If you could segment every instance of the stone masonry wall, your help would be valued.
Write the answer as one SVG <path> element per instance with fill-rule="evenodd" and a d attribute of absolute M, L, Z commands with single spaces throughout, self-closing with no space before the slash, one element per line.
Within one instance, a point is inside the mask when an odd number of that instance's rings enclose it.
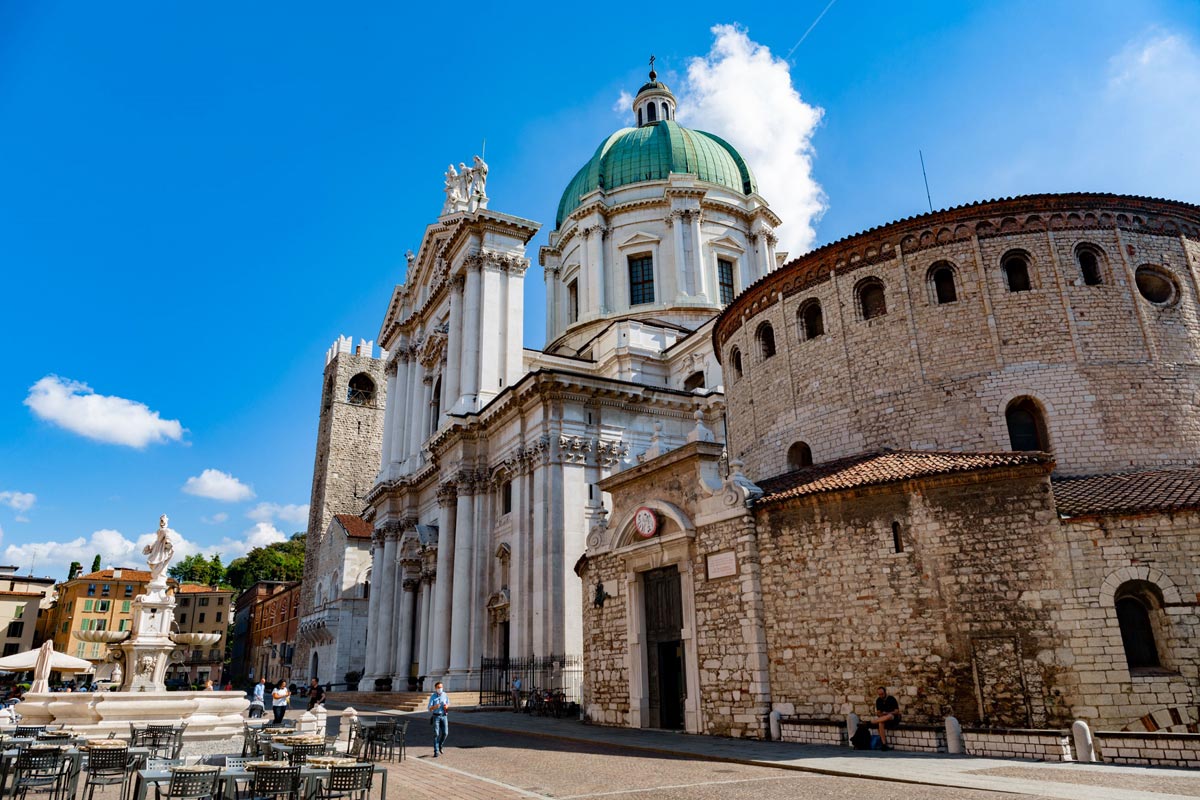
<path fill-rule="evenodd" d="M 583 621 L 584 709 L 593 722 L 626 727 L 629 723 L 630 692 L 629 687 L 627 617 L 629 599 L 622 565 L 619 558 L 610 555 L 588 560 L 581 575 L 583 587 Z M 610 596 L 600 609 L 592 602 L 597 580 L 607 587 Z"/>
<path fill-rule="evenodd" d="M 785 502 L 765 507 L 757 513 L 773 703 L 792 704 L 798 716 L 822 718 L 872 710 L 875 686 L 886 685 L 898 698 L 907 721 L 936 723 L 951 713 L 965 722 L 1019 726 L 1059 724 L 1069 719 L 1069 710 L 1055 691 L 1062 669 L 1055 652 L 1059 645 L 1051 601 L 1028 602 L 1027 592 L 1062 587 L 1066 575 L 1057 555 L 1064 552 L 1044 473 L 988 476 Z M 895 552 L 892 523 L 899 523 L 903 550 Z"/>
<path fill-rule="evenodd" d="M 793 442 L 806 441 L 818 462 L 877 448 L 1009 450 L 1004 409 L 1013 398 L 1028 394 L 1043 406 L 1058 468 L 1068 474 L 1103 472 L 1148 465 L 1196 463 L 1200 444 L 1200 271 L 1195 241 L 1175 235 L 1091 224 L 1048 230 L 1045 222 L 1034 216 L 969 235 L 895 245 L 887 229 L 861 235 L 871 259 L 841 265 L 750 301 L 735 323 L 722 318 L 716 330 L 730 329 L 720 354 L 725 369 L 730 454 L 743 459 L 752 479 L 775 475 L 787 470 L 786 453 Z M 1146 263 L 1169 270 L 1179 285 L 1178 303 L 1159 307 L 1143 298 L 1133 283 L 1136 268 Z M 888 313 L 872 320 L 862 320 L 856 288 L 868 277 L 883 281 Z M 1009 292 L 999 263 L 1012 250 L 1028 255 L 1031 291 Z M 955 272 L 956 301 L 938 305 L 929 277 L 933 266 L 948 262 Z M 819 300 L 824 316 L 824 335 L 804 340 L 797 318 L 802 305 Z M 1100 252 L 1101 285 L 1085 285 L 1075 255 L 1082 244 Z M 772 325 L 777 353 L 765 358 L 759 341 L 763 323 Z M 810 267 L 805 256 L 780 271 L 801 274 Z M 729 366 L 734 348 L 741 352 L 743 376 Z"/>

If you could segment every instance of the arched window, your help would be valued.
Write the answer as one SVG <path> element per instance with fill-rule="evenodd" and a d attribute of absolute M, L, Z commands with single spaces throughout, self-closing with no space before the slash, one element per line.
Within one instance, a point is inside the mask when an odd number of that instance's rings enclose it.
<path fill-rule="evenodd" d="M 440 375 L 434 383 L 430 401 L 431 410 L 429 427 L 431 435 L 438 429 L 440 420 L 441 396 L 442 390 L 442 379 Z"/>
<path fill-rule="evenodd" d="M 858 284 L 857 291 L 860 313 L 863 320 L 868 320 L 883 316 L 887 313 L 884 287 L 883 282 L 876 278 L 868 278 Z"/>
<path fill-rule="evenodd" d="M 1161 593 L 1157 586 L 1148 582 L 1135 580 L 1127 582 L 1119 586 L 1114 596 L 1115 608 L 1128 667 L 1131 671 L 1143 669 L 1156 669 L 1162 666 L 1156 641 L 1154 619 L 1159 613 L 1162 607 Z"/>
<path fill-rule="evenodd" d="M 808 444 L 804 442 L 795 442 L 789 449 L 787 454 L 788 470 L 793 471 L 812 465 L 813 462 L 811 450 Z"/>
<path fill-rule="evenodd" d="M 1103 284 L 1103 253 L 1098 247 L 1090 243 L 1081 243 L 1076 247 L 1075 256 L 1084 284 L 1091 286 Z"/>
<path fill-rule="evenodd" d="M 1006 254 L 1001 261 L 1001 268 L 1005 278 L 1006 286 L 1009 292 L 1019 292 L 1030 291 L 1032 287 L 1030 278 L 1029 261 L 1027 255 L 1019 251 L 1013 251 Z"/>
<path fill-rule="evenodd" d="M 730 352 L 730 360 L 733 370 L 735 379 L 741 379 L 743 376 L 743 369 L 741 353 L 739 349 L 735 348 Z"/>
<path fill-rule="evenodd" d="M 637 111 L 637 115 L 638 127 L 642 126 L 643 122 L 643 114 L 642 109 L 639 108 Z"/>
<path fill-rule="evenodd" d="M 756 338 L 759 346 L 760 356 L 763 360 L 773 357 L 776 353 L 776 347 L 773 329 L 770 323 L 764 322 L 759 327 L 756 334 Z"/>
<path fill-rule="evenodd" d="M 819 299 L 810 299 L 801 305 L 798 311 L 798 318 L 800 338 L 803 342 L 824 335 L 823 314 Z"/>
<path fill-rule="evenodd" d="M 901 526 L 899 522 L 894 521 L 891 526 L 892 530 L 893 547 L 895 553 L 902 553 L 904 549 L 903 539 L 901 533 Z"/>
<path fill-rule="evenodd" d="M 577 280 L 571 280 L 567 285 L 567 309 L 568 323 L 574 323 L 578 321 L 579 313 L 578 290 L 578 284 Z"/>
<path fill-rule="evenodd" d="M 657 121 L 657 105 L 652 102 L 646 106 L 647 114 L 647 122 L 653 122 Z"/>
<path fill-rule="evenodd" d="M 334 381 L 332 375 L 326 381 L 323 399 L 323 405 L 326 410 L 331 407 L 333 400 Z"/>
<path fill-rule="evenodd" d="M 1016 399 L 1010 402 L 1005 412 L 1006 422 L 1010 440 L 1010 446 L 1013 451 L 1049 451 L 1050 449 L 1046 426 L 1042 410 L 1033 399 L 1026 397 Z"/>
<path fill-rule="evenodd" d="M 332 576 L 331 583 L 330 600 L 335 601 L 340 598 L 342 593 L 339 574 L 336 570 Z"/>
<path fill-rule="evenodd" d="M 661 114 L 662 120 L 669 120 L 669 110 L 667 105 L 664 101 L 661 105 L 662 116 Z"/>
<path fill-rule="evenodd" d="M 683 384 L 684 391 L 693 391 L 705 388 L 706 383 L 705 379 L 705 375 L 703 371 L 696 371 L 687 377 Z"/>
<path fill-rule="evenodd" d="M 955 271 L 953 265 L 945 261 L 935 263 L 928 272 L 928 279 L 932 287 L 934 300 L 938 305 L 957 302 L 957 293 L 955 281 Z"/>
<path fill-rule="evenodd" d="M 376 388 L 374 381 L 364 373 L 359 373 L 349 380 L 347 392 L 347 402 L 352 405 L 369 406 L 373 405 Z"/>

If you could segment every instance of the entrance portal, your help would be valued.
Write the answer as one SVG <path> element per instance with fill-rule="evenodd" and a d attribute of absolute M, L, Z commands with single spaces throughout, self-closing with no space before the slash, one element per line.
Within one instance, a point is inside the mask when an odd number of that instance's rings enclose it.
<path fill-rule="evenodd" d="M 646 671 L 648 688 L 649 726 L 670 729 L 682 729 L 684 724 L 683 708 L 686 695 L 682 634 L 682 607 L 680 575 L 676 565 L 643 573 L 646 632 Z"/>

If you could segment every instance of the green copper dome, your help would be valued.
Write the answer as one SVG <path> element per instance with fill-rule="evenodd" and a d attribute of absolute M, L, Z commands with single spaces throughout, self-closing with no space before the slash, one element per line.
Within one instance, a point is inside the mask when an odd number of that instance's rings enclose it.
<path fill-rule="evenodd" d="M 754 177 L 741 155 L 727 142 L 711 134 L 681 127 L 673 119 L 617 131 L 606 139 L 568 185 L 561 198 L 556 218 L 556 228 L 561 228 L 563 221 L 578 207 L 583 196 L 597 189 L 611 190 L 621 186 L 649 180 L 666 180 L 671 172 L 695 174 L 700 180 L 720 185 L 744 194 L 757 192 Z"/>

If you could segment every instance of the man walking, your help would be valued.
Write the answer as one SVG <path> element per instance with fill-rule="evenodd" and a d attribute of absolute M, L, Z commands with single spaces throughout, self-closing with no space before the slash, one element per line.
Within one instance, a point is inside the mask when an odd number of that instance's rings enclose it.
<path fill-rule="evenodd" d="M 443 748 L 444 742 L 448 735 L 448 715 L 449 701 L 443 687 L 443 683 L 439 681 L 435 684 L 434 691 L 431 695 L 428 702 L 428 709 L 431 714 L 431 722 L 434 733 L 434 758 L 440 756 Z"/>
<path fill-rule="evenodd" d="M 310 681 L 310 686 L 308 692 L 308 710 L 312 711 L 319 705 L 323 705 L 325 701 L 325 690 L 321 687 L 318 678 L 314 677 Z"/>
<path fill-rule="evenodd" d="M 251 718 L 261 718 L 265 712 L 265 678 L 260 678 L 259 682 L 255 684 L 249 710 Z"/>

